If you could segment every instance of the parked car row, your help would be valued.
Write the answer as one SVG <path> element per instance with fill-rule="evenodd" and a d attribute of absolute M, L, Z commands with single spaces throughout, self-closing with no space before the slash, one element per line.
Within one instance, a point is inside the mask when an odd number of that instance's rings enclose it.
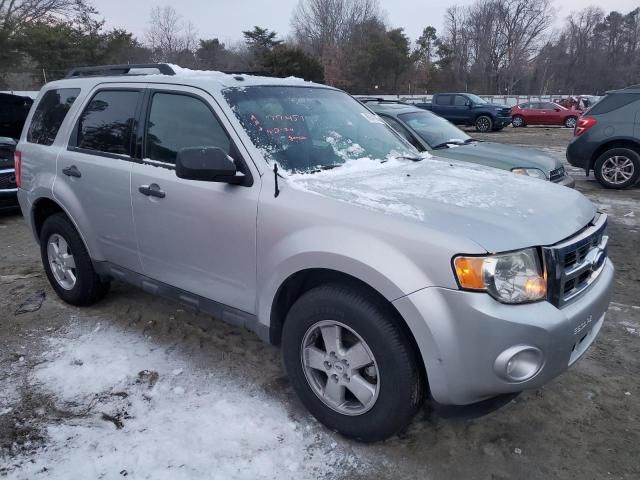
<path fill-rule="evenodd" d="M 428 151 L 439 157 L 453 159 L 507 170 L 514 173 L 573 187 L 576 181 L 567 174 L 561 162 L 550 155 L 535 149 L 482 141 L 475 139 L 445 119 L 429 111 L 402 102 L 371 98 L 359 99 L 380 116 L 409 142 L 420 151 Z"/>
<path fill-rule="evenodd" d="M 607 216 L 576 190 L 550 184 L 558 162 L 542 157 L 525 162 L 522 152 L 477 142 L 425 110 L 380 102 L 366 103 L 411 133 L 404 138 L 362 103 L 337 89 L 298 80 L 186 71 L 166 64 L 93 67 L 71 71 L 66 79 L 45 85 L 32 109 L 15 153 L 19 203 L 40 249 L 46 276 L 59 297 L 72 305 L 89 305 L 106 296 L 112 279 L 127 282 L 256 332 L 262 339 L 281 346 L 288 379 L 308 410 L 327 427 L 353 438 L 372 442 L 389 437 L 407 425 L 428 395 L 440 404 L 466 405 L 499 395 L 540 387 L 569 368 L 585 353 L 602 328 L 613 285 L 614 268 L 607 255 Z M 491 156 L 507 157 L 509 167 L 488 168 Z M 419 150 L 427 150 L 447 157 L 425 156 Z M 513 166 L 529 174 L 513 176 Z M 508 118 L 508 112 L 495 111 L 497 118 Z M 475 156 L 474 162 L 456 160 Z"/>

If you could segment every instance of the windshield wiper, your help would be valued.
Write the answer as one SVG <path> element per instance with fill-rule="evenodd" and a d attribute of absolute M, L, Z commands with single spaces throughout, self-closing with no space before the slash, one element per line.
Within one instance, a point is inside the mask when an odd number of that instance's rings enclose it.
<path fill-rule="evenodd" d="M 339 164 L 334 164 L 318 166 L 315 166 L 306 171 L 305 173 L 317 173 L 319 172 L 333 169 L 343 165 L 342 163 L 337 163 Z"/>
<path fill-rule="evenodd" d="M 423 157 L 415 156 L 398 156 L 394 158 L 400 159 L 404 159 L 416 162 L 422 161 L 424 159 Z"/>
<path fill-rule="evenodd" d="M 455 141 L 448 141 L 436 145 L 433 147 L 431 147 L 435 150 L 436 149 L 441 149 L 447 147 L 449 147 L 449 145 L 454 145 L 458 146 L 463 144 L 467 142 Z"/>
<path fill-rule="evenodd" d="M 483 141 L 475 138 L 472 138 L 472 137 L 467 139 L 464 142 L 464 144 L 469 144 L 474 142 L 478 143 Z"/>

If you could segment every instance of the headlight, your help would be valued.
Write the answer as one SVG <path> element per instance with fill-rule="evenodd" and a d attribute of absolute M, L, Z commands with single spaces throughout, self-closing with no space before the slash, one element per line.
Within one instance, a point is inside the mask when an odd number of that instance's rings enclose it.
<path fill-rule="evenodd" d="M 541 170 L 534 168 L 530 169 L 524 168 L 512 168 L 511 172 L 516 174 L 528 176 L 544 180 L 548 180 L 546 174 Z"/>
<path fill-rule="evenodd" d="M 485 291 L 497 300 L 504 303 L 513 304 L 530 302 L 545 299 L 547 292 L 546 274 L 543 267 L 536 249 L 532 248 L 510 253 L 484 256 L 477 257 L 461 256 L 455 257 L 453 262 L 455 274 L 462 289 L 477 291 Z"/>

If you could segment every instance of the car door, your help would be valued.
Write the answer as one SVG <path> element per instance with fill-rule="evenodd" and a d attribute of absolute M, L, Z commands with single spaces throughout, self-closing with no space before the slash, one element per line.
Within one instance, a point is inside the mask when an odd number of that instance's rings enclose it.
<path fill-rule="evenodd" d="M 557 111 L 556 112 L 557 108 L 553 103 L 547 102 L 541 104 L 540 115 L 540 125 L 555 125 L 560 124 L 559 115 Z"/>
<path fill-rule="evenodd" d="M 91 244 L 97 246 L 96 251 L 90 253 L 96 258 L 139 272 L 141 268 L 138 252 L 131 205 L 130 180 L 132 161 L 132 143 L 137 109 L 141 106 L 142 90 L 139 84 L 117 86 L 99 87 L 87 96 L 88 100 L 79 112 L 72 129 L 67 148 L 58 157 L 54 195 L 61 199 L 80 228 L 82 234 L 91 237 Z"/>
<path fill-rule="evenodd" d="M 256 227 L 259 181 L 254 183 L 249 164 L 244 159 L 249 157 L 240 142 L 234 142 L 229 134 L 233 129 L 213 98 L 199 89 L 177 86 L 151 88 L 146 95 L 142 134 L 138 140 L 141 162 L 132 166 L 132 203 L 140 254 L 145 275 L 160 282 L 249 313 L 255 313 L 256 253 Z M 229 154 L 250 181 L 244 185 L 178 179 L 174 170 L 178 150 L 188 147 L 219 147 Z"/>
<path fill-rule="evenodd" d="M 453 95 L 445 94 L 439 94 L 435 99 L 435 103 L 433 104 L 437 107 L 433 111 L 437 114 L 455 123 L 459 123 L 458 122 L 455 117 L 455 113 L 452 108 Z"/>
<path fill-rule="evenodd" d="M 454 123 L 458 124 L 462 124 L 469 120 L 470 120 L 470 102 L 468 98 L 462 95 L 455 95 L 453 98 L 453 102 L 451 108 L 452 114 L 452 118 L 454 118 Z"/>

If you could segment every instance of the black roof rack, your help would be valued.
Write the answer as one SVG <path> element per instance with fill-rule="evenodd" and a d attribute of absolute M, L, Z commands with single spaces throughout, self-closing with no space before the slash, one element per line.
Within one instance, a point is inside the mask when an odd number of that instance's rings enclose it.
<path fill-rule="evenodd" d="M 93 66 L 81 67 L 73 69 L 67 74 L 65 78 L 89 77 L 100 76 L 115 76 L 136 75 L 140 75 L 144 73 L 137 73 L 131 74 L 130 71 L 139 69 L 156 70 L 161 74 L 168 75 L 175 75 L 175 72 L 169 64 L 163 63 L 153 63 L 151 64 L 131 64 L 109 65 Z"/>
<path fill-rule="evenodd" d="M 401 100 L 391 99 L 386 99 L 378 97 L 356 97 L 357 100 L 364 103 L 371 102 L 386 103 L 399 104 L 408 105 L 407 103 Z"/>

